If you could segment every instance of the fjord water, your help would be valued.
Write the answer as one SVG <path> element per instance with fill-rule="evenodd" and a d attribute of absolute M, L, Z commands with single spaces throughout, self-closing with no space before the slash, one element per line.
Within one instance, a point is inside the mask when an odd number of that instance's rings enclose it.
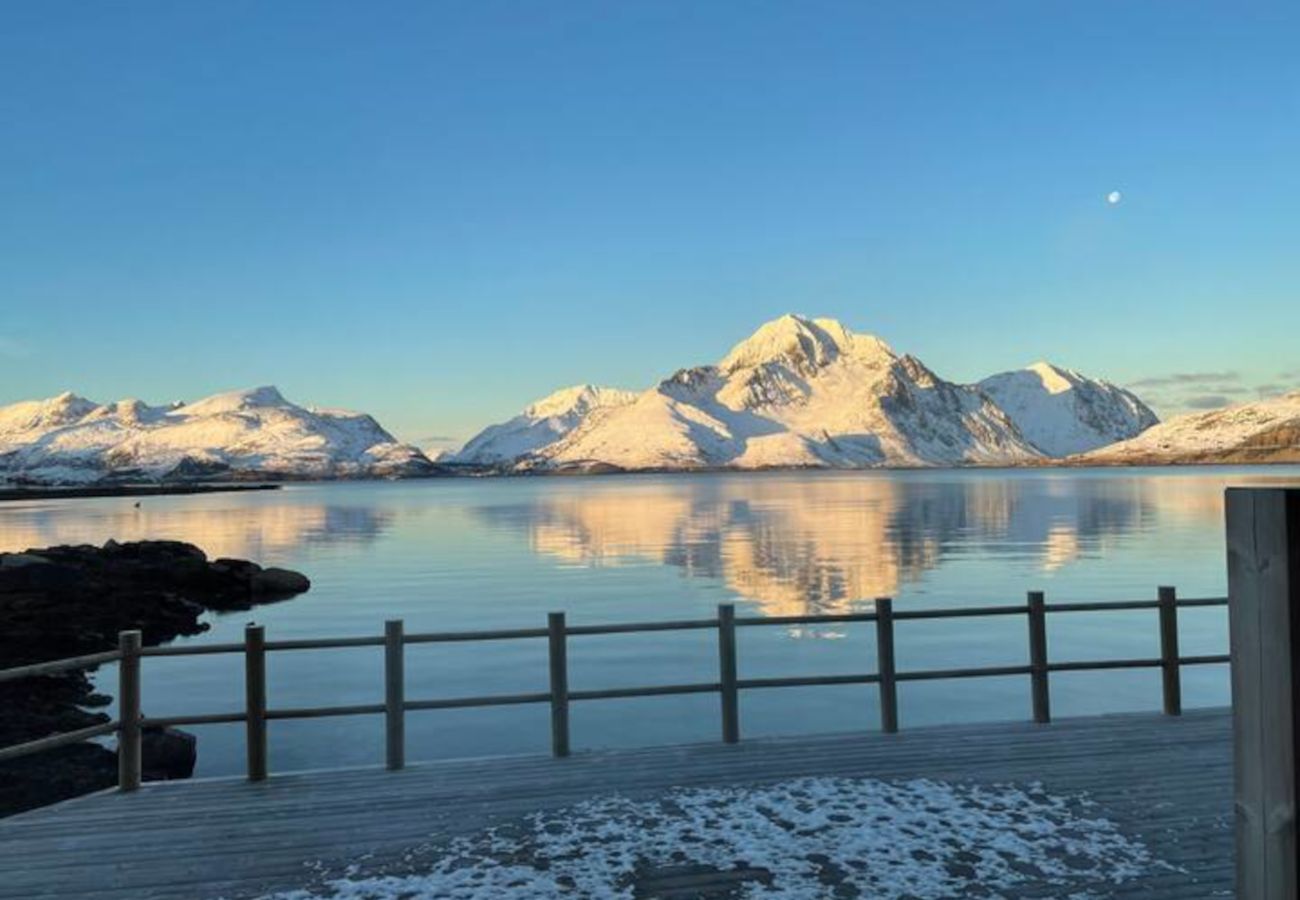
<path fill-rule="evenodd" d="M 1226 593 L 1221 496 L 1226 486 L 1300 483 L 1300 468 L 736 473 L 562 478 L 463 479 L 290 485 L 278 492 L 156 497 L 27 502 L 0 505 L 0 550 L 107 540 L 174 539 L 196 543 L 212 557 L 235 556 L 303 570 L 314 581 L 310 593 L 280 604 L 208 619 L 212 629 L 189 642 L 239 642 L 246 622 L 263 623 L 269 639 L 379 634 L 387 618 L 404 618 L 408 631 L 539 627 L 550 610 L 565 610 L 571 624 L 710 617 L 720 602 L 736 602 L 740 616 L 870 610 L 872 597 L 894 596 L 896 610 L 1021 603 L 1027 590 L 1042 589 L 1050 601 L 1152 599 L 1159 584 L 1173 584 L 1185 598 Z M 571 637 L 569 652 L 571 689 L 709 681 L 718 677 L 714 631 Z M 407 649 L 408 700 L 546 690 L 545 640 L 484 643 L 413 645 Z M 572 715 L 575 749 L 716 739 L 720 727 L 716 695 L 575 703 Z M 548 709 L 539 705 L 410 713 L 407 725 L 409 760 L 548 750 Z M 740 677 L 871 672 L 875 668 L 874 629 L 870 625 L 744 628 L 739 637 Z M 896 638 L 899 670 L 1023 664 L 1027 657 L 1025 619 L 1018 616 L 900 622 Z M 374 703 L 383 699 L 380 648 L 272 653 L 267 664 L 271 707 Z M 744 736 L 876 728 L 879 712 L 873 685 L 755 690 L 741 694 Z M 229 654 L 144 661 L 145 715 L 161 716 L 239 710 L 243 695 L 242 659 Z M 900 688 L 901 726 L 1029 717 L 1027 677 L 905 683 Z M 381 716 L 271 723 L 272 771 L 381 762 Z M 1056 614 L 1048 619 L 1053 660 L 1152 657 L 1159 653 L 1155 612 Z M 1159 673 L 1145 669 L 1053 674 L 1051 702 L 1056 716 L 1160 708 Z M 199 727 L 199 775 L 231 774 L 244 765 L 241 725 Z M 1181 642 L 1185 655 L 1226 652 L 1226 611 L 1212 607 L 1181 612 Z M 1226 666 L 1195 666 L 1184 669 L 1185 706 L 1218 705 L 1229 701 Z M 109 666 L 99 676 L 111 693 L 115 674 Z"/>

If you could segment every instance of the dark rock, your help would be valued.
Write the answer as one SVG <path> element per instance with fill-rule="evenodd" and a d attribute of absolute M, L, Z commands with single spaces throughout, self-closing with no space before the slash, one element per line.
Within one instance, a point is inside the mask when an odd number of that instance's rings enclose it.
<path fill-rule="evenodd" d="M 86 545 L 50 547 L 0 555 L 0 667 L 9 668 L 116 648 L 120 630 L 139 629 L 146 647 L 208 630 L 201 618 L 206 611 L 240 610 L 303 592 L 311 586 L 306 577 L 286 569 L 266 569 L 246 560 L 224 559 L 208 562 L 205 552 L 192 545 L 173 541 L 107 542 L 102 548 Z M 50 734 L 76 730 L 107 721 L 105 714 L 88 710 L 108 704 L 108 699 L 94 692 L 87 673 L 78 671 L 0 684 L 0 747 L 27 742 Z M 0 764 L 0 816 L 116 784 L 116 752 L 88 742 Z M 197 754 L 194 737 L 183 732 L 168 730 L 146 734 L 143 752 L 146 779 L 189 777 Z"/>
<path fill-rule="evenodd" d="M 170 728 L 145 728 L 142 734 L 142 765 L 144 780 L 171 780 L 187 778 L 192 775 L 197 760 L 197 738 L 189 733 Z"/>
<path fill-rule="evenodd" d="M 252 581 L 252 590 L 255 595 L 278 596 L 293 595 L 305 592 L 310 588 L 310 582 L 307 577 L 295 571 L 273 567 L 254 574 Z"/>

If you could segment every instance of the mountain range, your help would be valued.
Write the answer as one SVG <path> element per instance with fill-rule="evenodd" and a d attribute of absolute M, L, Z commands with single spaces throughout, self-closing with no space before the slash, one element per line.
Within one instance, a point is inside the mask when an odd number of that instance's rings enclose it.
<path fill-rule="evenodd" d="M 193 403 L 153 406 L 129 399 L 101 405 L 68 392 L 44 401 L 28 401 L 0 407 L 0 481 L 37 484 L 80 484 L 109 481 L 187 481 L 211 479 L 321 479 L 363 477 L 400 477 L 430 474 L 436 467 L 415 447 L 400 443 L 368 415 L 341 410 L 309 409 L 287 401 L 274 386 L 218 394 Z"/>
<path fill-rule="evenodd" d="M 995 375 L 973 385 L 945 381 L 913 355 L 899 354 L 877 336 L 854 333 L 835 320 L 786 315 L 765 324 L 714 364 L 683 368 L 646 391 L 630 392 L 587 385 L 565 389 L 536 402 L 509 421 L 485 429 L 448 460 L 453 463 L 495 466 L 517 471 L 575 471 L 793 467 L 850 468 L 1028 464 L 1079 454 L 1135 436 L 1158 421 L 1154 413 L 1128 390 L 1046 363 Z"/>
<path fill-rule="evenodd" d="M 0 407 L 0 484 L 54 484 L 261 479 L 395 478 L 466 472 L 475 474 L 720 469 L 1079 465 L 1300 461 L 1300 392 L 1162 422 L 1132 391 L 1044 361 L 967 384 L 946 381 L 915 356 L 898 353 L 877 336 L 854 333 L 836 320 L 785 315 L 763 325 L 714 363 L 680 369 L 644 391 L 580 385 L 557 391 L 474 436 L 458 451 L 431 459 L 415 446 L 398 441 L 368 414 L 296 405 L 271 386 L 228 392 L 190 403 L 151 406 L 132 399 L 100 405 L 71 393 Z"/>

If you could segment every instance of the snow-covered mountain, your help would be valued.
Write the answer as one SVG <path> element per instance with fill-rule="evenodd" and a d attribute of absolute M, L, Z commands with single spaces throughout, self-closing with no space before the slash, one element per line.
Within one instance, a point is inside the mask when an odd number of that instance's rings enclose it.
<path fill-rule="evenodd" d="M 434 466 L 417 448 L 399 443 L 370 416 L 349 411 L 305 408 L 289 402 L 272 386 L 215 395 L 190 404 L 151 407 L 135 399 L 100 405 L 70 393 L 46 400 L 21 402 L 0 408 L 0 481 L 48 484 L 82 484 L 99 481 L 230 479 L 241 478 L 331 478 L 407 476 L 427 473 Z"/>
<path fill-rule="evenodd" d="M 990 396 L 1015 423 L 1025 437 L 1049 457 L 1062 457 L 1085 452 L 1137 435 L 1158 422 L 1157 416 L 1134 393 L 1104 381 L 1091 379 L 1077 372 L 1044 362 L 1039 362 L 1024 369 L 997 374 L 982 380 L 976 385 Z"/>
<path fill-rule="evenodd" d="M 639 395 L 585 388 L 560 392 L 503 425 L 492 426 L 467 444 L 454 460 L 463 463 L 507 465 L 522 470 L 757 468 L 773 466 L 855 467 L 1030 463 L 1049 455 L 1024 431 L 1055 437 L 1054 448 L 1087 438 L 1069 449 L 1097 446 L 1085 424 L 1069 429 L 1052 406 L 1052 418 L 1040 427 L 1026 407 L 1024 428 L 979 386 L 958 385 L 941 379 L 915 357 L 898 354 L 876 336 L 853 333 L 835 320 L 787 315 L 764 325 L 716 364 L 684 369 Z M 1110 411 L 1099 415 L 1088 401 L 1078 405 L 1091 416 L 1126 437 L 1143 427 L 1140 415 L 1126 433 Z M 1079 393 L 1103 399 L 1107 386 L 1075 376 Z M 572 402 L 589 393 L 610 398 L 605 403 Z"/>
<path fill-rule="evenodd" d="M 469 441 L 451 460 L 485 464 L 494 464 L 511 461 L 535 452 L 561 439 L 590 418 L 602 412 L 630 404 L 638 396 L 632 392 L 593 386 L 588 384 L 562 389 L 525 408 L 522 413 L 503 423 L 490 426 Z"/>
<path fill-rule="evenodd" d="M 1246 462 L 1300 462 L 1300 390 L 1283 396 L 1232 406 L 1222 409 L 1174 417 L 1149 429 L 1136 437 L 1072 459 L 1083 464 L 1176 464 Z"/>

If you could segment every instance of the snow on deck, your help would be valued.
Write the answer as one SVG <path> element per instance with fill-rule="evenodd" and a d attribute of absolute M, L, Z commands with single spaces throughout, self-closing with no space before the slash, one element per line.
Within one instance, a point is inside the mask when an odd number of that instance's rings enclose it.
<path fill-rule="evenodd" d="M 1127 715 L 1065 720 L 1046 727 L 1019 723 L 914 729 L 897 735 L 859 734 L 585 753 L 570 758 L 516 757 L 429 763 L 394 773 L 371 769 L 285 775 L 260 784 L 220 779 L 150 785 L 134 795 L 102 794 L 0 821 L 0 898 L 342 897 L 346 898 L 747 897 L 820 898 L 1054 897 L 1089 900 L 1111 897 L 1200 898 L 1231 896 L 1232 865 L 1230 717 L 1222 710 L 1175 716 Z"/>

